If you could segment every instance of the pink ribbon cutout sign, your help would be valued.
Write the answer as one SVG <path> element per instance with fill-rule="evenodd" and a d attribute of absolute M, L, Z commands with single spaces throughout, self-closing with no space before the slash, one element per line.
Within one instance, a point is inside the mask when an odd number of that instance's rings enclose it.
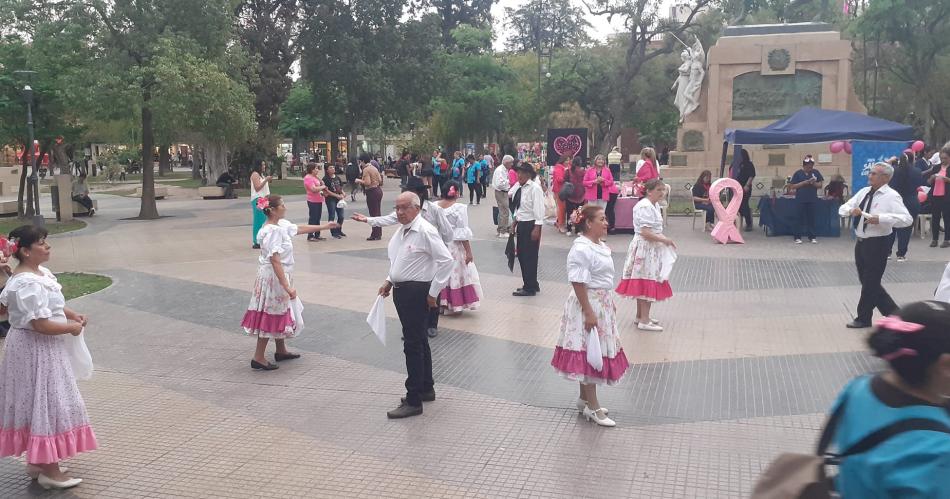
<path fill-rule="evenodd" d="M 735 224 L 744 193 L 742 186 L 733 178 L 721 178 L 712 183 L 709 192 L 709 198 L 718 219 L 717 223 L 711 232 L 711 236 L 722 245 L 731 242 L 744 244 L 744 240 Z M 721 192 L 728 189 L 732 190 L 734 194 L 728 206 L 723 206 L 720 196 Z"/>

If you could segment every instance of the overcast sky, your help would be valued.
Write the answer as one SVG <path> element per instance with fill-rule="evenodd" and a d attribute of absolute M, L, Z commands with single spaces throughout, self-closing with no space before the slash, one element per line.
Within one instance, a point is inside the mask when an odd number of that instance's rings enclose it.
<path fill-rule="evenodd" d="M 496 50 L 503 49 L 508 36 L 508 31 L 504 27 L 507 20 L 505 13 L 505 7 L 516 8 L 538 0 L 500 0 L 492 8 L 493 18 L 496 22 L 496 38 L 494 44 Z M 587 18 L 592 27 L 589 31 L 590 36 L 597 40 L 605 40 L 608 36 L 621 30 L 623 26 L 622 22 L 615 17 L 612 23 L 607 22 L 607 16 L 594 16 L 587 13 Z M 673 0 L 657 0 L 662 4 L 660 12 L 664 17 L 668 13 L 670 6 L 677 2 Z M 572 0 L 573 4 L 581 8 L 585 12 L 589 12 L 580 0 Z"/>

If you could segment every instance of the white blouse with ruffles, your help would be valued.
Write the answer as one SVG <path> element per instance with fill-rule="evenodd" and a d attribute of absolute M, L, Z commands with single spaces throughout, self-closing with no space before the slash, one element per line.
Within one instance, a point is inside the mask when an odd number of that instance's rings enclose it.
<path fill-rule="evenodd" d="M 567 260 L 568 282 L 585 284 L 589 289 L 614 289 L 614 264 L 611 254 L 611 250 L 607 244 L 602 242 L 596 243 L 584 236 L 580 236 L 575 239 Z"/>
<path fill-rule="evenodd" d="M 67 319 L 65 313 L 65 298 L 62 292 L 62 287 L 58 282 L 56 278 L 47 268 L 40 265 L 39 269 L 43 274 L 42 276 L 29 272 L 18 273 L 10 277 L 0 295 L 0 303 L 8 308 L 9 321 L 12 327 L 20 329 L 32 329 L 31 321 L 38 319 L 49 319 L 54 322 L 65 323 Z"/>
<path fill-rule="evenodd" d="M 258 261 L 262 265 L 271 265 L 270 258 L 275 253 L 280 254 L 280 260 L 285 272 L 291 272 L 294 266 L 293 243 L 292 238 L 298 233 L 298 226 L 285 219 L 280 219 L 276 225 L 268 223 L 262 226 L 257 236 L 257 241 L 261 248 L 261 254 Z"/>

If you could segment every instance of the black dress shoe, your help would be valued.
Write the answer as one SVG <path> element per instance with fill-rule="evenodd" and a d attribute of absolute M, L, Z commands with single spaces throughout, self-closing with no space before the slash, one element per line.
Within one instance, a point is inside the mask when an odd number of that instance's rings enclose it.
<path fill-rule="evenodd" d="M 429 338 L 433 338 L 437 337 L 438 333 L 438 329 L 436 328 L 428 328 L 427 331 L 427 335 Z"/>
<path fill-rule="evenodd" d="M 258 244 L 253 244 L 252 247 L 252 249 L 260 249 L 260 245 Z"/>
<path fill-rule="evenodd" d="M 374 241 L 379 240 L 382 238 L 370 237 L 365 240 L 370 241 Z"/>
<path fill-rule="evenodd" d="M 950 241 L 945 241 L 941 243 L 940 248 L 945 248 L 950 247 Z"/>
<path fill-rule="evenodd" d="M 535 296 L 537 292 L 523 289 L 519 289 L 512 293 L 513 296 Z"/>
<path fill-rule="evenodd" d="M 432 402 L 436 400 L 435 393 L 434 391 L 424 392 L 420 394 L 420 397 L 423 402 Z M 401 403 L 406 403 L 406 397 L 401 398 Z"/>
<path fill-rule="evenodd" d="M 300 354 L 293 353 L 289 353 L 283 354 L 284 353 L 275 352 L 275 360 L 278 361 L 291 360 L 295 359 L 300 358 Z"/>
<path fill-rule="evenodd" d="M 930 243 L 929 247 L 937 247 L 938 245 L 938 241 L 935 240 Z"/>
<path fill-rule="evenodd" d="M 387 417 L 391 419 L 399 419 L 423 414 L 423 409 L 422 405 L 416 406 L 412 406 L 405 402 L 401 402 L 399 406 L 395 409 L 387 412 Z"/>
<path fill-rule="evenodd" d="M 266 364 L 262 364 L 252 359 L 251 362 L 251 367 L 256 370 L 275 370 L 279 368 L 279 366 L 275 364 L 271 363 Z"/>
<path fill-rule="evenodd" d="M 849 328 L 858 329 L 863 328 L 867 328 L 872 327 L 870 323 L 863 322 L 863 321 L 854 320 L 846 324 L 846 327 Z"/>
<path fill-rule="evenodd" d="M 342 239 L 342 236 L 341 236 L 337 234 L 336 234 L 332 236 L 335 239 Z"/>
<path fill-rule="evenodd" d="M 337 233 L 339 234 L 338 235 L 343 237 L 347 237 L 347 235 L 341 231 Z"/>

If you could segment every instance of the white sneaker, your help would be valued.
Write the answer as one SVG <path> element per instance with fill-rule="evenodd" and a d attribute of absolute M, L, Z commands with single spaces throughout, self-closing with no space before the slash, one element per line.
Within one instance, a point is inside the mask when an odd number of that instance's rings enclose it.
<path fill-rule="evenodd" d="M 896 259 L 897 262 L 904 262 L 906 261 L 906 257 L 902 256 L 898 256 Z"/>
<path fill-rule="evenodd" d="M 802 240 L 800 239 L 795 239 L 794 242 L 794 244 L 802 244 Z"/>
<path fill-rule="evenodd" d="M 811 238 L 810 241 L 813 244 L 817 244 L 818 242 L 816 238 Z"/>
<path fill-rule="evenodd" d="M 496 236 L 499 238 L 507 239 L 509 236 L 508 234 L 504 233 L 500 233 Z"/>
<path fill-rule="evenodd" d="M 654 332 L 663 331 L 663 327 L 657 324 L 647 323 L 637 323 L 637 329 L 645 331 L 652 331 Z"/>

